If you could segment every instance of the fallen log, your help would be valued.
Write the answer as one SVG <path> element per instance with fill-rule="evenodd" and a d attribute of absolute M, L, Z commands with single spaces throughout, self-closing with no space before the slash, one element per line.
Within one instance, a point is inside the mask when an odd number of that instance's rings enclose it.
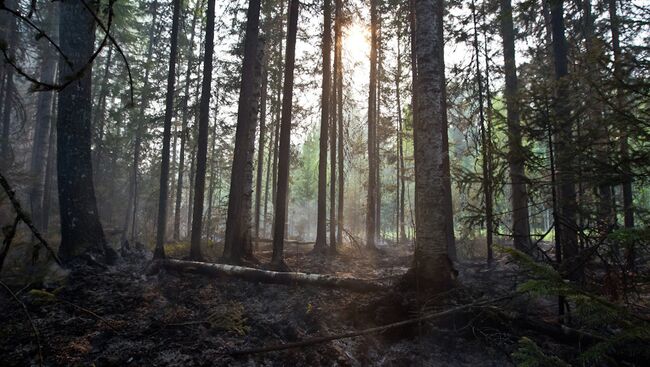
<path fill-rule="evenodd" d="M 287 239 L 283 242 L 286 244 L 303 245 L 312 245 L 316 243 L 313 241 L 307 241 L 291 240 Z M 257 239 L 253 239 L 253 242 L 264 243 L 273 243 L 273 239 L 255 238 Z"/>
<path fill-rule="evenodd" d="M 386 288 L 382 285 L 372 281 L 362 279 L 346 277 L 338 277 L 330 275 L 312 274 L 297 272 L 282 272 L 270 271 L 253 268 L 232 265 L 168 259 L 160 261 L 159 265 L 170 270 L 185 272 L 194 272 L 206 274 L 214 276 L 223 276 L 234 277 L 250 281 L 287 285 L 296 284 L 310 285 L 331 288 L 341 288 L 359 292 L 368 292 L 379 291 Z"/>

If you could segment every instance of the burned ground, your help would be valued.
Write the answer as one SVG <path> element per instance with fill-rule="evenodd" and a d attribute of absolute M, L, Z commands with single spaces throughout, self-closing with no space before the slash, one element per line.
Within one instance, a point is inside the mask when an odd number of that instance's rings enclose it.
<path fill-rule="evenodd" d="M 393 366 L 418 365 L 439 366 L 512 365 L 511 356 L 520 337 L 528 332 L 502 322 L 493 322 L 489 308 L 472 310 L 427 323 L 423 322 L 377 334 L 344 339 L 281 351 L 254 354 L 232 355 L 235 351 L 294 342 L 382 325 L 457 306 L 475 299 L 495 298 L 512 291 L 520 276 L 512 265 L 501 261 L 496 270 L 488 271 L 480 264 L 464 263 L 459 266 L 462 286 L 451 294 L 434 297 L 423 294 L 398 292 L 393 285 L 412 261 L 407 249 L 395 250 L 373 256 L 350 252 L 334 260 L 307 254 L 296 246 L 286 260 L 293 270 L 315 273 L 370 278 L 386 285 L 387 292 L 362 293 L 300 285 L 263 284 L 231 278 L 216 279 L 197 274 L 165 272 L 147 276 L 148 254 L 141 254 L 105 270 L 84 266 L 76 268 L 59 284 L 36 285 L 17 291 L 17 296 L 24 304 L 38 333 L 45 365 L 148 366 L 201 366 L 224 365 L 299 366 L 330 365 L 353 366 L 370 365 Z M 38 365 L 38 346 L 25 312 L 15 300 L 4 294 L 0 299 L 0 351 L 4 366 Z M 561 354 L 574 352 L 571 343 L 563 345 L 549 339 L 554 349 Z M 534 311 L 552 310 L 552 305 L 541 302 Z M 258 251 L 260 260 L 266 262 L 267 251 Z"/>

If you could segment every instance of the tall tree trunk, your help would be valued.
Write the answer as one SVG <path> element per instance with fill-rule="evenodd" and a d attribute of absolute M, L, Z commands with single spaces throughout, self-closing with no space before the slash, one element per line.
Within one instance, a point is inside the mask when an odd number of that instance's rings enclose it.
<path fill-rule="evenodd" d="M 257 160 L 256 186 L 255 193 L 255 209 L 254 238 L 260 238 L 261 214 L 261 204 L 263 177 L 264 155 L 265 146 L 266 124 L 267 103 L 268 81 L 268 58 L 265 49 L 262 67 L 262 83 L 260 100 L 259 129 L 258 153 Z"/>
<path fill-rule="evenodd" d="M 250 0 L 248 9 L 241 83 L 239 101 L 237 126 L 235 140 L 235 148 L 232 169 L 230 190 L 223 257 L 224 262 L 239 263 L 245 250 L 243 242 L 246 236 L 247 226 L 244 222 L 246 189 L 245 184 L 245 171 L 249 154 L 249 133 L 253 124 L 251 111 L 254 102 L 255 82 L 254 76 L 257 59 L 258 40 L 259 36 L 260 0 Z"/>
<path fill-rule="evenodd" d="M 624 123 L 622 128 L 620 148 L 622 163 L 621 167 L 623 172 L 622 179 L 624 222 L 624 227 L 629 228 L 634 227 L 634 212 L 633 203 L 632 176 L 629 159 L 629 153 L 628 132 L 627 123 Z M 622 54 L 620 44 L 620 20 L 617 11 L 617 0 L 608 0 L 608 7 L 612 39 L 612 49 L 614 56 L 614 72 L 615 84 L 617 85 L 616 92 L 616 106 L 619 112 L 623 107 L 623 97 L 620 86 L 624 80 L 624 76 L 622 66 Z"/>
<path fill-rule="evenodd" d="M 213 63 L 214 43 L 215 11 L 215 0 L 207 0 L 208 4 L 206 17 L 207 17 L 203 74 L 201 97 L 200 103 L 197 147 L 197 165 L 195 183 L 195 194 L 191 237 L 190 258 L 199 262 L 203 257 L 201 251 L 202 226 L 205 192 L 205 182 L 207 163 L 207 154 L 209 131 L 210 105 Z"/>
<path fill-rule="evenodd" d="M 476 62 L 476 80 L 478 91 L 479 115 L 481 142 L 482 168 L 482 187 L 484 195 L 486 238 L 487 246 L 487 264 L 491 267 L 493 260 L 493 248 L 492 217 L 491 213 L 492 207 L 490 177 L 488 154 L 488 141 L 486 131 L 486 126 L 484 108 L 484 92 L 481 67 L 480 52 L 478 40 L 478 35 L 475 2 L 472 0 L 471 4 L 473 24 L 473 44 Z"/>
<path fill-rule="evenodd" d="M 485 17 L 484 15 L 483 24 L 484 48 L 485 70 L 485 89 L 486 103 L 485 126 L 484 128 L 485 138 L 482 144 L 484 148 L 484 164 L 483 171 L 486 172 L 484 179 L 486 180 L 486 187 L 485 191 L 486 199 L 486 223 L 487 235 L 490 242 L 488 247 L 492 248 L 495 221 L 494 218 L 494 185 L 493 150 L 492 117 L 493 106 L 492 103 L 492 96 L 490 86 L 490 66 L 489 45 Z"/>
<path fill-rule="evenodd" d="M 376 232 L 375 237 L 381 244 L 381 230 L 382 226 L 381 217 L 382 198 L 381 183 L 381 160 L 380 139 L 378 136 L 379 126 L 381 119 L 381 84 L 383 77 L 383 58 L 382 35 L 382 25 L 381 12 L 377 9 L 377 80 L 377 101 L 376 106 L 377 112 L 375 118 L 375 137 L 376 149 L 375 160 L 376 158 L 375 168 L 377 177 L 376 182 L 376 224 L 375 228 Z"/>
<path fill-rule="evenodd" d="M 253 76 L 254 80 L 253 83 L 254 87 L 250 113 L 251 117 L 250 119 L 251 123 L 246 135 L 247 153 L 244 174 L 244 202 L 242 216 L 242 220 L 244 224 L 243 231 L 243 239 L 242 243 L 243 249 L 243 255 L 248 259 L 254 262 L 258 261 L 254 258 L 252 241 L 253 221 L 253 213 L 252 209 L 253 199 L 253 166 L 255 147 L 255 137 L 259 113 L 259 102 L 261 97 L 262 77 L 265 47 L 264 38 L 259 38 L 256 53 L 255 67 Z"/>
<path fill-rule="evenodd" d="M 180 240 L 180 231 L 181 209 L 183 186 L 183 179 L 185 168 L 185 149 L 188 137 L 189 123 L 189 109 L 188 104 L 190 96 L 191 74 L 193 70 L 194 56 L 193 48 L 195 36 L 195 28 L 198 14 L 202 9 L 203 1 L 199 1 L 199 11 L 193 11 L 193 15 L 191 23 L 191 28 L 190 43 L 187 61 L 187 66 L 184 85 L 184 96 L 182 104 L 182 114 L 181 119 L 182 123 L 181 134 L 181 142 L 179 156 L 179 162 L 177 175 L 177 188 L 176 192 L 174 216 L 173 233 L 173 238 L 176 242 Z"/>
<path fill-rule="evenodd" d="M 322 49 L 323 61 L 321 109 L 321 116 L 319 146 L 318 187 L 317 216 L 317 225 L 316 240 L 313 251 L 323 253 L 327 248 L 326 222 L 327 196 L 326 190 L 327 184 L 327 160 L 328 124 L 330 124 L 330 119 L 331 71 L 331 0 L 324 0 L 323 11 L 324 24 L 322 42 Z M 333 197 L 332 193 L 335 189 L 335 184 L 334 180 L 330 180 L 330 184 L 333 189 L 330 189 L 331 201 L 333 201 Z M 332 219 L 333 208 L 330 211 L 330 234 L 334 226 Z M 330 136 L 330 145 L 335 147 L 336 141 L 335 135 Z M 331 152 L 333 160 L 337 154 L 333 148 Z M 330 244 L 335 240 L 331 235 L 330 237 Z M 335 167 L 335 162 L 332 160 L 332 167 Z M 332 171 L 333 176 L 336 171 Z"/>
<path fill-rule="evenodd" d="M 416 203 L 416 244 L 414 268 L 412 272 L 420 287 L 438 290 L 445 290 L 452 286 L 453 271 L 448 254 L 448 227 L 453 224 L 453 220 L 445 209 L 446 179 L 449 175 L 449 168 L 445 163 L 447 153 L 445 147 L 447 123 L 444 57 L 443 17 L 444 5 L 443 0 L 415 0 L 417 75 L 416 92 L 418 96 L 416 107 L 417 118 L 414 122 L 415 180 L 417 196 Z"/>
<path fill-rule="evenodd" d="M 208 206 L 206 216 L 205 235 L 209 244 L 212 232 L 212 216 L 214 196 L 215 185 L 217 181 L 215 170 L 220 168 L 216 167 L 215 169 L 215 158 L 217 155 L 216 145 L 217 129 L 217 125 L 216 122 L 213 126 L 212 133 L 210 163 L 210 178 L 208 186 Z M 218 95 L 217 100 L 218 102 Z"/>
<path fill-rule="evenodd" d="M 193 214 L 194 192 L 194 188 L 196 173 L 196 161 L 197 143 L 195 131 L 198 124 L 191 129 L 190 135 L 192 140 L 190 143 L 192 143 L 192 148 L 190 154 L 191 159 L 190 164 L 188 190 L 187 210 L 186 223 L 187 234 L 186 238 L 190 239 L 191 235 L 191 230 Z M 198 119 L 198 113 L 197 115 L 197 121 Z"/>
<path fill-rule="evenodd" d="M 11 114 L 13 110 L 14 98 L 16 90 L 13 78 L 14 74 L 13 68 L 3 61 L 2 69 L 4 78 L 4 82 L 1 120 L 2 126 L 0 133 L 0 169 L 4 169 L 8 168 L 13 160 L 11 149 L 10 135 L 11 119 Z M 9 58 L 15 58 L 17 46 L 18 27 L 17 18 L 7 12 L 3 12 L 2 19 L 5 23 L 6 41 L 6 53 Z M 6 8 L 16 10 L 18 5 L 16 0 L 7 0 L 5 6 Z"/>
<path fill-rule="evenodd" d="M 269 194 L 269 190 L 274 190 L 269 188 L 271 181 L 271 163 L 273 159 L 273 155 L 275 144 L 274 140 L 275 138 L 274 132 L 275 130 L 274 126 L 279 122 L 274 120 L 274 124 L 269 127 L 274 127 L 270 132 L 270 138 L 269 142 L 267 158 L 266 167 L 266 172 L 264 194 L 264 207 L 263 212 L 264 224 L 262 232 L 266 235 L 267 231 L 268 221 L 268 210 Z M 274 105 L 278 102 L 273 100 Z"/>
<path fill-rule="evenodd" d="M 1 127 L 0 131 L 4 134 L 5 118 L 4 113 L 6 105 L 7 105 L 6 100 L 9 96 L 6 89 L 7 81 L 7 70 L 9 66 L 3 63 L 0 67 L 0 127 Z M 1 163 L 0 161 L 0 169 L 5 168 L 5 165 L 9 163 L 9 158 L 5 159 L 5 148 L 3 144 L 5 144 L 4 138 L 0 134 L 0 157 L 4 157 Z M 8 130 L 7 135 L 8 137 Z M 8 144 L 8 138 L 7 141 Z"/>
<path fill-rule="evenodd" d="M 377 141 L 376 137 L 377 129 L 377 65 L 378 25 L 377 0 L 370 0 L 371 28 L 370 76 L 368 106 L 368 176 L 366 216 L 366 247 L 372 249 L 376 249 L 377 205 Z"/>
<path fill-rule="evenodd" d="M 565 33 L 563 0 L 550 0 L 551 22 L 552 30 L 554 66 L 556 85 L 554 108 L 556 128 L 555 150 L 557 158 L 557 175 L 559 210 L 559 221 L 555 225 L 561 227 L 561 233 L 560 240 L 564 262 L 572 262 L 577 260 L 578 248 L 576 215 L 576 194 L 573 161 L 573 125 L 571 117 L 571 109 L 568 103 L 569 99 L 568 81 L 568 48 Z M 579 278 L 580 269 L 572 269 L 572 273 L 566 274 L 571 280 Z"/>
<path fill-rule="evenodd" d="M 113 61 L 112 57 L 113 53 L 113 47 L 109 47 L 112 45 L 107 45 L 108 53 L 105 60 L 104 69 L 101 82 L 99 84 L 100 88 L 98 94 L 96 107 L 93 116 L 93 126 L 97 126 L 98 131 L 98 135 L 95 142 L 95 148 L 93 156 L 93 165 L 96 175 L 101 179 L 101 161 L 103 153 L 103 147 L 106 130 L 105 121 L 106 123 L 106 102 L 109 92 L 109 86 L 110 68 Z"/>
<path fill-rule="evenodd" d="M 283 90 L 283 79 L 282 81 L 284 64 L 282 51 L 284 43 L 284 24 L 283 20 L 285 16 L 285 1 L 280 1 L 280 9 L 278 27 L 278 32 L 280 35 L 280 39 L 278 55 L 278 66 L 276 72 L 276 78 L 277 82 L 276 89 L 277 106 L 276 113 L 276 122 L 274 134 L 273 159 L 272 166 L 272 200 L 274 206 L 276 202 L 278 170 L 278 162 L 281 119 L 282 106 L 282 102 L 281 98 Z M 274 222 L 272 222 L 272 228 L 274 228 Z M 275 221 L 275 215 L 272 220 Z"/>
<path fill-rule="evenodd" d="M 49 149 L 48 138 L 55 127 L 52 114 L 54 97 L 54 92 L 39 92 L 37 99 L 32 152 L 30 166 L 30 171 L 32 178 L 32 183 L 30 191 L 30 207 L 33 218 L 34 224 L 39 230 L 43 230 L 42 215 L 43 194 L 45 173 L 47 164 L 47 154 Z M 47 83 L 53 83 L 56 78 L 57 61 L 49 48 L 42 47 L 41 50 L 41 80 Z"/>
<path fill-rule="evenodd" d="M 397 189 L 398 195 L 397 203 L 398 219 L 397 228 L 398 234 L 396 239 L 398 243 L 406 242 L 404 206 L 405 192 L 404 163 L 403 142 L 403 127 L 402 114 L 401 91 L 401 79 L 402 73 L 400 40 L 401 38 L 401 26 L 398 31 L 397 40 L 397 68 L 395 82 L 396 86 L 397 118 L 398 125 L 397 138 L 398 151 L 397 164 Z"/>
<path fill-rule="evenodd" d="M 265 189 L 264 210 L 264 232 L 266 233 L 269 220 L 268 212 L 269 194 L 271 190 L 271 202 L 275 203 L 275 193 L 277 174 L 277 154 L 279 134 L 281 104 L 282 82 L 282 58 L 283 36 L 284 32 L 283 28 L 284 10 L 284 1 L 281 1 L 279 9 L 275 16 L 274 23 L 275 33 L 279 35 L 279 42 L 276 43 L 275 52 L 274 86 L 273 87 L 274 92 L 273 103 L 271 110 L 273 118 L 273 127 L 270 133 L 269 151 L 267 161 L 267 168 Z"/>
<path fill-rule="evenodd" d="M 290 0 L 287 33 L 287 37 L 286 56 L 284 68 L 284 78 L 281 125 L 279 153 L 277 193 L 275 205 L 272 266 L 279 269 L 286 268 L 283 257 L 283 248 L 285 236 L 285 227 L 287 220 L 288 192 L 289 184 L 290 152 L 290 143 L 292 111 L 295 56 L 295 50 L 297 34 L 297 26 L 299 11 L 299 0 Z"/>
<path fill-rule="evenodd" d="M 337 234 L 336 243 L 330 243 L 330 249 L 332 253 L 337 253 L 337 248 L 341 247 L 343 242 L 344 214 L 344 147 L 345 137 L 343 119 L 343 72 L 342 55 L 343 51 L 342 38 L 343 34 L 342 30 L 343 16 L 342 12 L 343 10 L 342 0 L 336 0 L 335 7 L 335 17 L 336 21 L 335 28 L 335 57 L 336 99 L 335 103 L 336 109 L 331 111 L 337 115 L 338 131 L 338 155 L 338 202 L 337 225 Z"/>
<path fill-rule="evenodd" d="M 153 257 L 157 259 L 165 257 L 164 244 L 166 235 L 167 217 L 167 206 L 169 182 L 169 167 L 171 131 L 174 103 L 175 81 L 178 43 L 178 33 L 180 17 L 180 0 L 173 0 L 173 8 L 170 51 L 170 56 L 167 80 L 166 100 L 165 109 L 162 156 L 161 163 L 160 186 L 157 223 L 156 246 Z"/>
<path fill-rule="evenodd" d="M 16 90 L 13 78 L 13 72 L 10 66 L 5 65 L 5 88 L 2 112 L 2 129 L 0 137 L 0 157 L 2 157 L 2 163 L 0 163 L 0 168 L 8 168 L 13 160 L 10 139 L 10 134 L 11 120 L 14 102 L 13 97 L 16 92 Z"/>
<path fill-rule="evenodd" d="M 515 38 L 511 0 L 501 0 L 501 31 L 503 46 L 505 82 L 505 88 L 504 92 L 507 112 L 506 121 L 508 136 L 508 153 L 507 157 L 511 184 L 512 227 L 514 246 L 518 250 L 532 254 L 530 235 L 527 180 L 525 173 L 525 152 L 522 145 L 518 93 L 518 82 L 515 51 Z"/>
<path fill-rule="evenodd" d="M 330 249 L 331 250 L 335 249 L 331 246 L 336 243 L 336 235 L 338 226 L 336 216 L 336 195 L 337 173 L 336 169 L 337 163 L 337 143 L 338 139 L 337 134 L 337 118 L 336 113 L 332 113 L 329 119 L 330 129 L 330 201 L 329 229 Z M 333 90 L 333 97 L 336 98 L 335 92 Z"/>
<path fill-rule="evenodd" d="M 592 7 L 591 0 L 584 0 L 582 3 L 582 29 L 585 45 L 585 52 L 583 61 L 587 67 L 584 73 L 584 78 L 586 79 L 588 100 L 597 102 L 589 105 L 585 106 L 587 110 L 588 128 L 594 132 L 595 157 L 602 164 L 612 165 L 608 153 L 609 139 L 609 131 L 608 124 L 604 122 L 601 116 L 603 112 L 602 105 L 598 100 L 598 92 L 594 84 L 600 82 L 597 71 L 599 52 L 599 48 L 594 47 L 597 40 L 594 34 L 594 17 L 592 11 Z M 611 187 L 609 183 L 611 179 L 608 175 L 602 175 L 602 177 L 598 178 L 599 182 L 596 191 L 598 205 L 597 212 L 597 221 L 600 232 L 604 234 L 610 232 L 616 220 L 612 215 L 613 209 L 611 206 Z M 581 220 L 585 217 L 581 215 Z"/>
<path fill-rule="evenodd" d="M 101 255 L 106 255 L 106 243 L 98 213 L 93 181 L 91 150 L 91 111 L 92 107 L 91 92 L 91 71 L 87 70 L 85 74 L 59 93 L 58 100 L 57 129 L 57 162 L 58 188 L 61 228 L 61 241 L 58 255 L 63 259 L 70 259 L 87 252 L 95 252 Z M 59 28 L 59 39 L 61 50 L 77 68 L 89 60 L 94 48 L 95 21 L 82 2 L 62 2 L 60 6 Z M 60 74 L 60 81 L 64 80 L 77 71 L 68 67 Z M 97 2 L 91 2 L 90 7 L 97 8 Z"/>
<path fill-rule="evenodd" d="M 149 77 L 150 67 L 145 67 L 142 92 L 141 91 L 142 99 L 138 113 L 138 120 L 136 126 L 136 130 L 134 142 L 133 158 L 130 176 L 130 190 L 132 190 L 131 221 L 131 242 L 136 242 L 138 199 L 138 177 L 143 131 L 144 127 L 145 111 L 148 104 L 148 97 L 150 85 Z M 157 0 L 151 4 L 150 12 L 152 16 L 152 21 L 149 30 L 146 59 L 145 65 L 150 65 L 153 55 L 153 46 L 155 42 L 156 30 L 158 11 L 158 3 Z M 130 216 L 127 212 L 126 217 Z M 123 229 L 126 233 L 127 228 Z"/>
<path fill-rule="evenodd" d="M 41 224 L 41 229 L 43 234 L 47 235 L 49 230 L 49 219 L 52 200 L 52 185 L 56 161 L 56 96 L 53 96 L 53 102 L 51 106 L 51 122 L 48 141 L 48 148 L 46 164 L 43 183 L 43 194 L 40 215 L 38 212 L 33 215 L 39 215 Z"/>
<path fill-rule="evenodd" d="M 412 127 L 417 119 L 417 103 L 418 99 L 417 90 L 418 77 L 417 68 L 416 39 L 416 7 L 415 0 L 409 0 L 409 13 L 410 49 L 411 83 L 411 117 Z M 412 226 L 412 234 L 415 235 L 415 224 L 410 195 L 409 197 L 409 205 L 410 219 Z M 417 202 L 417 192 L 414 192 L 414 198 Z M 413 135 L 415 136 L 416 132 L 413 128 Z"/>

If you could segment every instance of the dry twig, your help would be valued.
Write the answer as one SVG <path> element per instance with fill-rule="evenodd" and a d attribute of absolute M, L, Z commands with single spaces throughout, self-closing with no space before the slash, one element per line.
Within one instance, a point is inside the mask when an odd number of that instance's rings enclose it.
<path fill-rule="evenodd" d="M 43 362 L 42 347 L 40 341 L 40 336 L 31 316 L 28 311 L 27 308 L 23 302 L 19 300 L 15 293 L 4 283 L 0 280 L 0 286 L 2 286 L 11 296 L 22 308 L 24 312 L 28 319 L 35 337 L 38 349 L 39 365 L 43 367 Z"/>

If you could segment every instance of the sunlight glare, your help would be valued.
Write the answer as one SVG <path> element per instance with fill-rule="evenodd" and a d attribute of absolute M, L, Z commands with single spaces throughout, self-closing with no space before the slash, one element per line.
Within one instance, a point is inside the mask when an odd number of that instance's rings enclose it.
<path fill-rule="evenodd" d="M 355 63 L 362 62 L 369 58 L 370 48 L 370 36 L 371 38 L 370 29 L 365 24 L 361 23 L 359 19 L 356 19 L 343 30 L 343 48 L 345 57 L 349 59 L 350 62 Z"/>

